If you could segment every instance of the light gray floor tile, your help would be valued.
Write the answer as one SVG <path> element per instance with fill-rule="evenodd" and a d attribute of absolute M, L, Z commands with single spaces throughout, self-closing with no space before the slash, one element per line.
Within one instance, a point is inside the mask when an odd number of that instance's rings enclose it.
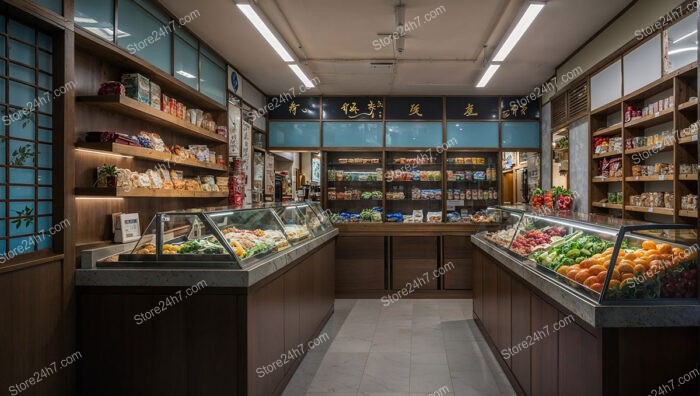
<path fill-rule="evenodd" d="M 413 335 L 411 342 L 411 353 L 439 352 L 444 351 L 443 336 L 438 332 L 435 336 L 419 336 Z"/>
<path fill-rule="evenodd" d="M 452 382 L 454 386 L 454 392 L 456 396 L 461 395 L 500 395 L 500 390 L 494 379 L 493 375 L 490 370 L 486 371 L 474 371 L 452 372 Z"/>
<path fill-rule="evenodd" d="M 410 353 L 392 352 L 373 352 L 369 355 L 359 392 L 408 392 L 410 383 Z"/>
<path fill-rule="evenodd" d="M 448 365 L 447 355 L 445 351 L 439 352 L 425 352 L 419 353 L 411 352 L 411 364 L 423 364 L 444 365 Z"/>
<path fill-rule="evenodd" d="M 452 389 L 452 385 L 449 367 L 446 365 L 435 365 L 413 364 L 411 366 L 411 371 L 410 392 L 426 392 L 431 393 L 445 386 Z"/>
<path fill-rule="evenodd" d="M 368 354 L 366 353 L 356 353 L 328 352 L 324 358 L 319 369 L 309 387 L 309 392 L 357 392 L 361 381 Z"/>

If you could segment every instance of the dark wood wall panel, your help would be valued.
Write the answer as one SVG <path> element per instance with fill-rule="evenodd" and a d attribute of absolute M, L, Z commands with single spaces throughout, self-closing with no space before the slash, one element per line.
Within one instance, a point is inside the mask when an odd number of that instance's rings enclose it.
<path fill-rule="evenodd" d="M 60 360 L 76 352 L 71 344 L 66 344 L 65 328 L 72 317 L 64 311 L 62 299 L 62 262 L 58 261 L 24 269 L 0 274 L 0 341 L 0 389 L 7 393 L 10 386 L 23 382 L 34 376 L 35 372 L 55 361 L 60 365 Z M 22 394 L 54 396 L 58 390 L 68 389 L 68 384 L 75 371 L 74 366 L 63 369 L 33 386 Z"/>
<path fill-rule="evenodd" d="M 597 337 L 591 334 L 575 323 L 571 322 L 565 325 L 558 331 L 559 343 L 559 362 L 558 366 L 559 392 L 566 395 L 577 396 L 587 396 L 593 394 L 602 394 L 602 378 L 600 368 L 601 357 Z M 559 312 L 559 323 L 567 323 L 566 316 Z"/>
<path fill-rule="evenodd" d="M 531 308 L 530 292 L 523 283 L 513 278 L 511 285 L 511 290 L 512 302 L 511 309 L 512 315 L 511 326 L 512 344 L 516 345 L 526 340 L 527 336 L 532 334 L 530 333 L 531 326 L 530 324 Z M 514 375 L 517 380 L 526 393 L 530 394 L 531 356 L 530 349 L 528 348 L 517 353 L 510 357 L 510 365 Z"/>
<path fill-rule="evenodd" d="M 559 395 L 556 377 L 558 362 L 558 335 L 552 331 L 553 324 L 558 321 L 558 311 L 545 301 L 535 295 L 531 295 L 531 328 L 530 334 L 532 337 L 526 340 L 532 340 L 531 351 L 532 369 L 532 378 L 531 389 L 533 395 Z M 534 335 L 537 332 L 545 332 L 544 327 L 548 325 L 550 334 L 546 337 L 539 336 L 540 340 L 534 341 Z"/>
<path fill-rule="evenodd" d="M 295 347 L 299 344 L 301 339 L 300 332 L 300 316 L 302 280 L 300 276 L 301 271 L 299 265 L 288 272 L 284 278 L 284 337 L 285 351 L 289 350 Z M 285 366 L 285 373 L 289 371 L 292 366 Z"/>
<path fill-rule="evenodd" d="M 472 246 L 471 242 L 468 236 L 443 236 L 443 267 L 447 266 L 447 263 L 452 263 L 453 267 L 443 275 L 444 284 L 444 288 L 450 290 L 473 290 L 473 281 Z"/>
<path fill-rule="evenodd" d="M 473 308 L 475 316 L 483 321 L 483 272 L 485 256 L 479 249 L 475 249 L 473 254 L 474 260 L 474 284 L 473 289 L 474 293 L 473 302 Z"/>
<path fill-rule="evenodd" d="M 500 351 L 512 346 L 511 337 L 511 275 L 504 270 L 499 268 L 497 276 L 498 288 L 498 303 L 497 342 Z M 510 367 L 513 360 L 507 359 L 506 362 Z"/>
<path fill-rule="evenodd" d="M 393 289 L 403 289 L 409 283 L 413 284 L 414 281 L 418 281 L 414 290 L 437 290 L 438 285 L 437 280 L 433 275 L 438 266 L 438 237 L 392 237 L 392 285 Z M 425 276 L 426 271 L 429 273 L 427 279 Z"/>
<path fill-rule="evenodd" d="M 488 332 L 495 342 L 498 332 L 498 275 L 498 266 L 493 262 L 486 259 L 483 263 L 483 279 L 482 284 L 483 290 L 482 294 L 483 298 L 483 313 L 482 320 Z"/>
<path fill-rule="evenodd" d="M 340 292 L 358 290 L 384 290 L 385 262 L 385 237 L 381 236 L 368 237 L 352 236 L 339 236 L 337 240 L 335 274 L 335 289 Z"/>

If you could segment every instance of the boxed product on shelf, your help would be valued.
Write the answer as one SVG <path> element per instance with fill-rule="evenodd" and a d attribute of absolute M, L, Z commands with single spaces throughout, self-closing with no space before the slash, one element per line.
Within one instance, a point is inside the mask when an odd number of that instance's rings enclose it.
<path fill-rule="evenodd" d="M 125 90 L 125 95 L 128 97 L 143 103 L 149 104 L 150 100 L 150 82 L 148 78 L 139 73 L 130 73 L 121 75 L 121 82 L 124 86 Z"/>
<path fill-rule="evenodd" d="M 117 81 L 108 81 L 101 84 L 98 90 L 98 95 L 125 95 L 125 88 L 123 84 Z"/>
<path fill-rule="evenodd" d="M 682 196 L 681 199 L 681 210 L 693 211 L 697 211 L 698 209 L 698 203 L 697 201 L 698 195 L 689 194 L 688 195 Z"/>
<path fill-rule="evenodd" d="M 680 164 L 679 167 L 679 173 L 682 174 L 698 174 L 698 171 L 697 164 Z"/>
<path fill-rule="evenodd" d="M 168 114 L 171 114 L 171 98 L 165 94 L 161 94 L 161 111 L 162 111 Z"/>
<path fill-rule="evenodd" d="M 209 162 L 210 158 L 209 149 L 206 145 L 189 145 L 188 150 L 193 154 L 194 158 L 200 161 L 205 162 Z"/>
<path fill-rule="evenodd" d="M 426 218 L 426 222 L 429 223 L 441 223 L 442 221 L 442 213 L 440 212 L 428 212 Z"/>
<path fill-rule="evenodd" d="M 611 204 L 623 204 L 623 197 L 622 192 L 609 192 L 607 195 L 607 202 Z"/>
<path fill-rule="evenodd" d="M 598 165 L 599 171 L 598 169 L 599 176 L 606 177 L 623 177 L 622 160 L 621 156 L 611 159 L 604 158 Z"/>
<path fill-rule="evenodd" d="M 150 106 L 159 110 L 161 109 L 161 90 L 160 86 L 152 81 L 150 81 L 149 98 L 149 102 Z"/>
<path fill-rule="evenodd" d="M 629 201 L 629 205 L 634 206 L 644 207 L 651 208 L 667 208 L 672 209 L 674 206 L 674 194 L 669 192 L 645 192 L 640 195 L 631 195 Z"/>

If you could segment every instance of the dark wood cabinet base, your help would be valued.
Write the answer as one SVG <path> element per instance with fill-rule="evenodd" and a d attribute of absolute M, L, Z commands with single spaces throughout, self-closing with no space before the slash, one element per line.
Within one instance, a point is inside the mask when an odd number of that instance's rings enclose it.
<path fill-rule="evenodd" d="M 161 287 L 79 287 L 79 349 L 83 356 L 79 363 L 79 394 L 87 396 L 158 395 L 168 396 L 217 395 L 280 395 L 308 349 L 306 345 L 317 336 L 333 312 L 335 240 L 331 241 L 249 288 L 203 288 L 188 297 L 185 290 Z M 162 310 L 155 315 L 138 316 L 146 312 L 153 312 L 155 306 Z M 179 294 L 183 298 L 179 301 L 173 298 Z"/>

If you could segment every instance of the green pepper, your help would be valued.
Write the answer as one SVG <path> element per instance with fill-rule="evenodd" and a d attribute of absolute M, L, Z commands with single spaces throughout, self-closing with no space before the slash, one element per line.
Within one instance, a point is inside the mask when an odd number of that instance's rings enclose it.
<path fill-rule="evenodd" d="M 571 258 L 579 256 L 581 252 L 580 251 L 579 249 L 571 249 L 571 250 L 567 252 L 566 256 Z"/>

